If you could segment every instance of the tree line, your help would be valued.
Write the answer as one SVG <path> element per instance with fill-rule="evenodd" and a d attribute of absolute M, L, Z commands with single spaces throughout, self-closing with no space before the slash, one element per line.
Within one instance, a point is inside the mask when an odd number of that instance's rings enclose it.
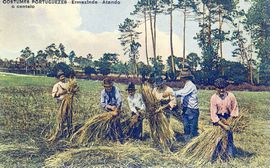
<path fill-rule="evenodd" d="M 163 76 L 170 81 L 176 80 L 177 76 L 182 69 L 189 69 L 194 73 L 196 83 L 205 85 L 212 84 L 215 79 L 220 76 L 224 76 L 235 83 L 240 84 L 244 82 L 260 85 L 270 85 L 270 15 L 269 11 L 270 7 L 270 0 L 250 0 L 251 5 L 250 9 L 246 12 L 237 8 L 239 1 L 233 0 L 138 0 L 130 14 L 130 16 L 120 23 L 118 29 L 120 33 L 119 41 L 123 48 L 124 54 L 130 59 L 126 62 L 121 61 L 118 53 L 105 53 L 95 61 L 90 53 L 84 56 L 77 56 L 74 50 L 67 52 L 64 45 L 61 43 L 57 45 L 53 43 L 46 47 L 45 50 L 40 50 L 36 53 L 32 52 L 29 46 L 21 50 L 21 60 L 0 60 L 0 66 L 13 70 L 21 70 L 26 73 L 55 75 L 57 68 L 62 67 L 74 69 L 83 72 L 89 76 L 96 74 L 108 75 L 112 73 L 129 77 L 130 75 L 141 76 L 142 78 Z M 158 55 L 157 50 L 157 42 L 159 38 L 157 34 L 157 21 L 159 15 L 163 15 L 168 16 L 170 21 L 168 26 L 170 35 L 168 42 L 170 45 L 170 56 L 165 56 Z M 196 39 L 201 50 L 201 53 L 186 53 L 186 35 L 187 23 L 190 19 L 198 23 L 199 31 L 193 39 Z M 183 32 L 183 38 L 182 55 L 178 56 L 174 55 L 173 34 L 173 24 L 176 19 L 180 19 L 183 24 L 179 29 Z M 224 50 L 223 46 L 225 42 L 229 42 L 235 47 L 230 56 L 238 58 L 236 62 L 224 59 Z M 139 61 L 141 56 L 139 50 L 144 45 L 145 50 L 144 53 L 146 62 Z M 182 13 L 183 18 L 173 18 L 175 12 Z M 144 44 L 139 43 L 139 38 L 144 38 Z M 138 31 L 139 26 L 143 26 L 143 32 Z M 225 29 L 225 24 L 230 30 Z M 153 54 L 148 54 L 151 49 Z M 163 57 L 168 58 L 163 62 Z M 148 34 L 148 28 L 150 28 L 150 34 Z"/>

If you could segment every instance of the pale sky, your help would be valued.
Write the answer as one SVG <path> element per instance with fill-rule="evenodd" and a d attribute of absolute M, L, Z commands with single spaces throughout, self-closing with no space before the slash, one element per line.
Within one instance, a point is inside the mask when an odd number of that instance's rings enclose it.
<path fill-rule="evenodd" d="M 19 56 L 21 50 L 28 46 L 36 53 L 40 49 L 44 49 L 52 43 L 63 43 L 68 54 L 73 49 L 78 56 L 86 56 L 89 52 L 97 59 L 106 52 L 111 52 L 120 54 L 120 59 L 127 60 L 127 57 L 123 55 L 123 49 L 118 38 L 120 35 L 118 31 L 118 25 L 123 22 L 126 17 L 135 18 L 134 16 L 130 16 L 130 12 L 134 10 L 134 5 L 137 0 L 120 0 L 120 5 L 105 5 L 101 4 L 77 5 L 72 4 L 64 5 L 38 5 L 33 9 L 12 9 L 10 4 L 2 4 L 1 0 L 0 5 L 0 58 L 4 58 L 13 59 Z M 170 55 L 169 34 L 169 16 L 159 15 L 157 26 L 157 54 L 161 55 L 165 58 Z M 183 21 L 181 11 L 175 11 L 173 28 L 174 34 L 173 38 L 175 55 L 182 56 L 182 49 Z M 188 21 L 186 35 L 186 53 L 195 52 L 200 55 L 201 53 L 196 40 L 192 39 L 199 30 L 197 22 Z M 224 54 L 226 59 L 231 59 L 231 53 L 233 49 L 231 45 L 227 43 L 224 46 Z M 145 61 L 144 42 L 144 35 L 142 34 L 139 41 L 142 45 L 140 52 L 140 60 Z M 148 26 L 149 52 L 151 56 L 151 50 L 150 31 Z M 246 4 L 242 3 L 240 7 L 247 8 Z M 143 25 L 138 29 L 143 32 L 144 28 Z"/>

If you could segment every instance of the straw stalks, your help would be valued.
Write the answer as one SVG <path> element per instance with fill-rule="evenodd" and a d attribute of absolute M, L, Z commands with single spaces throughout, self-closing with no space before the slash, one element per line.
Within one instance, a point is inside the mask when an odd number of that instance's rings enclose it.
<path fill-rule="evenodd" d="M 189 163 L 196 163 L 197 166 L 201 166 L 207 163 L 208 162 L 212 161 L 212 157 L 216 148 L 217 148 L 218 144 L 221 144 L 221 150 L 218 154 L 217 159 L 219 161 L 223 161 L 224 159 L 222 158 L 230 159 L 230 156 L 228 156 L 226 150 L 228 142 L 228 132 L 224 130 L 219 126 L 214 126 L 214 127 L 207 129 L 194 139 L 180 151 L 176 154 L 181 157 L 185 157 Z M 248 110 L 245 109 L 241 110 L 240 115 L 238 118 L 234 118 L 230 117 L 227 121 L 223 121 L 230 125 L 232 133 L 233 132 L 243 132 L 246 127 L 247 129 L 248 121 L 246 115 Z"/>
<path fill-rule="evenodd" d="M 111 112 L 105 112 L 94 117 L 89 119 L 85 124 L 83 127 L 82 127 L 76 132 L 74 134 L 71 138 L 71 141 L 76 143 L 79 144 L 83 144 L 87 143 L 91 141 L 99 141 L 107 139 L 112 140 L 116 140 L 118 132 L 117 133 L 117 128 L 120 121 L 117 111 L 113 111 Z"/>
<path fill-rule="evenodd" d="M 162 148 L 166 150 L 170 149 L 172 143 L 174 139 L 174 133 L 164 114 L 164 113 L 163 109 L 166 107 L 160 107 L 159 101 L 156 99 L 152 92 L 152 91 L 151 87 L 147 84 L 143 84 L 145 85 L 142 85 L 142 93 L 146 106 L 146 117 L 148 118 L 150 127 L 151 135 L 152 140 L 153 138 L 154 143 L 159 145 Z"/>

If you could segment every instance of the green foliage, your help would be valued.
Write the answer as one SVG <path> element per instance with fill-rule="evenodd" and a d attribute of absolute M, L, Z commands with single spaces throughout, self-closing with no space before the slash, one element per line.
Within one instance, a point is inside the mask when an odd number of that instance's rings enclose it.
<path fill-rule="evenodd" d="M 68 65 L 62 62 L 61 62 L 57 64 L 52 68 L 52 69 L 48 75 L 48 76 L 52 77 L 56 77 L 57 74 L 59 70 L 63 71 L 66 77 L 69 77 L 70 75 L 75 73 L 73 69 Z"/>
<path fill-rule="evenodd" d="M 84 68 L 89 66 L 93 66 L 93 62 L 87 58 L 85 58 L 81 56 L 80 57 L 76 57 L 74 58 L 74 62 L 78 63 L 81 68 Z"/>
<path fill-rule="evenodd" d="M 163 63 L 162 56 L 157 56 L 157 57 L 156 61 L 154 58 L 150 58 L 150 61 L 153 66 L 151 73 L 151 78 L 155 79 L 154 80 L 163 75 L 163 71 L 165 67 Z"/>
<path fill-rule="evenodd" d="M 96 70 L 94 70 L 96 69 L 90 66 L 86 66 L 84 69 L 84 73 L 90 77 L 91 77 L 92 74 L 97 74 Z"/>
<path fill-rule="evenodd" d="M 186 61 L 189 66 L 190 66 L 191 70 L 192 71 L 196 71 L 199 65 L 201 60 L 200 61 L 200 57 L 196 54 L 198 53 L 189 53 L 187 56 L 187 57 Z"/>
<path fill-rule="evenodd" d="M 76 56 L 75 52 L 73 51 L 72 50 L 68 56 L 70 63 L 72 66 L 74 63 L 74 59 Z"/>
<path fill-rule="evenodd" d="M 103 75 L 105 76 L 111 73 L 112 67 L 112 65 L 118 63 L 119 59 L 118 61 L 118 54 L 112 53 L 105 53 L 99 60 L 95 61 L 94 60 L 94 65 L 98 68 L 98 72 Z"/>
<path fill-rule="evenodd" d="M 137 60 L 139 57 L 139 47 L 141 47 L 141 45 L 138 41 L 137 43 L 136 41 L 141 33 L 142 32 L 137 32 L 136 29 L 139 25 L 138 26 L 139 22 L 137 21 L 136 23 L 135 21 L 128 18 L 127 17 L 124 21 L 124 23 L 119 25 L 119 29 L 117 29 L 121 32 L 121 36 L 118 39 L 120 40 L 121 44 L 124 48 L 123 47 L 124 53 L 126 56 L 127 54 L 130 60 L 128 61 L 133 64 L 133 69 L 136 74 L 137 72 L 137 65 L 136 67 Z"/>
<path fill-rule="evenodd" d="M 149 76 L 151 72 L 152 68 L 150 65 L 147 65 L 142 62 L 139 62 L 138 65 L 138 71 L 139 73 L 142 77 L 142 81 L 145 81 L 147 76 Z"/>
<path fill-rule="evenodd" d="M 224 74 L 227 78 L 229 80 L 234 81 L 235 84 L 242 84 L 243 82 L 247 82 L 248 76 L 248 69 L 244 65 L 239 62 L 237 62 L 227 61 L 223 59 L 221 62 L 222 66 L 223 68 L 224 66 Z"/>
<path fill-rule="evenodd" d="M 253 2 L 251 8 L 248 10 L 246 24 L 246 29 L 252 32 L 252 39 L 258 54 L 258 56 L 260 63 L 259 68 L 259 72 L 260 80 L 262 84 L 270 84 L 270 68 L 269 66 L 270 60 L 270 13 L 269 11 L 270 7 L 270 0 L 258 0 L 254 1 L 251 2 Z"/>
<path fill-rule="evenodd" d="M 121 61 L 118 62 L 113 64 L 112 67 L 112 72 L 120 75 L 124 74 L 128 77 L 132 70 L 131 69 L 132 65 L 127 63 L 124 63 Z"/>

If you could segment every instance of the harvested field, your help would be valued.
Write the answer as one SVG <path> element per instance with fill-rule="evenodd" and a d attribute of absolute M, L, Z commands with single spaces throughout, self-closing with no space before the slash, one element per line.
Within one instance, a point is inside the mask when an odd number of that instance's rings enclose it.
<path fill-rule="evenodd" d="M 108 142 L 93 142 L 81 145 L 70 143 L 69 139 L 63 139 L 52 144 L 46 143 L 46 137 L 55 124 L 55 119 L 57 112 L 57 105 L 51 96 L 51 90 L 56 79 L 44 77 L 19 76 L 7 75 L 4 76 L 0 74 L 0 100 L 1 104 L 0 113 L 0 167 L 108 167 L 197 167 L 195 163 L 189 163 L 186 158 L 178 154 L 185 144 L 182 137 L 183 131 L 182 123 L 172 119 L 171 124 L 172 128 L 175 132 L 176 140 L 174 144 L 175 148 L 173 152 L 163 152 L 155 146 L 150 138 L 150 128 L 148 122 L 144 120 L 144 134 L 143 141 L 138 141 L 130 140 L 123 144 Z M 254 92 L 234 91 L 235 95 L 238 101 L 240 108 L 244 107 L 250 112 L 246 115 L 250 121 L 244 132 L 239 132 L 234 134 L 235 145 L 237 148 L 237 157 L 229 162 L 222 163 L 218 162 L 213 164 L 207 162 L 203 167 L 269 167 L 270 163 L 270 113 L 269 109 L 270 101 L 270 92 Z M 80 92 L 77 98 L 79 103 L 76 108 L 77 109 L 73 119 L 74 123 L 78 127 L 82 126 L 90 117 L 103 113 L 99 106 L 99 95 L 102 88 L 100 81 L 77 80 L 80 87 Z M 199 127 L 201 133 L 211 127 L 210 116 L 208 110 L 210 97 L 214 91 L 203 90 L 199 90 L 199 106 L 200 110 Z M 121 84 L 115 84 L 120 88 L 122 96 L 126 96 L 125 90 L 126 86 Z M 124 110 L 127 111 L 127 103 L 124 99 Z"/>

